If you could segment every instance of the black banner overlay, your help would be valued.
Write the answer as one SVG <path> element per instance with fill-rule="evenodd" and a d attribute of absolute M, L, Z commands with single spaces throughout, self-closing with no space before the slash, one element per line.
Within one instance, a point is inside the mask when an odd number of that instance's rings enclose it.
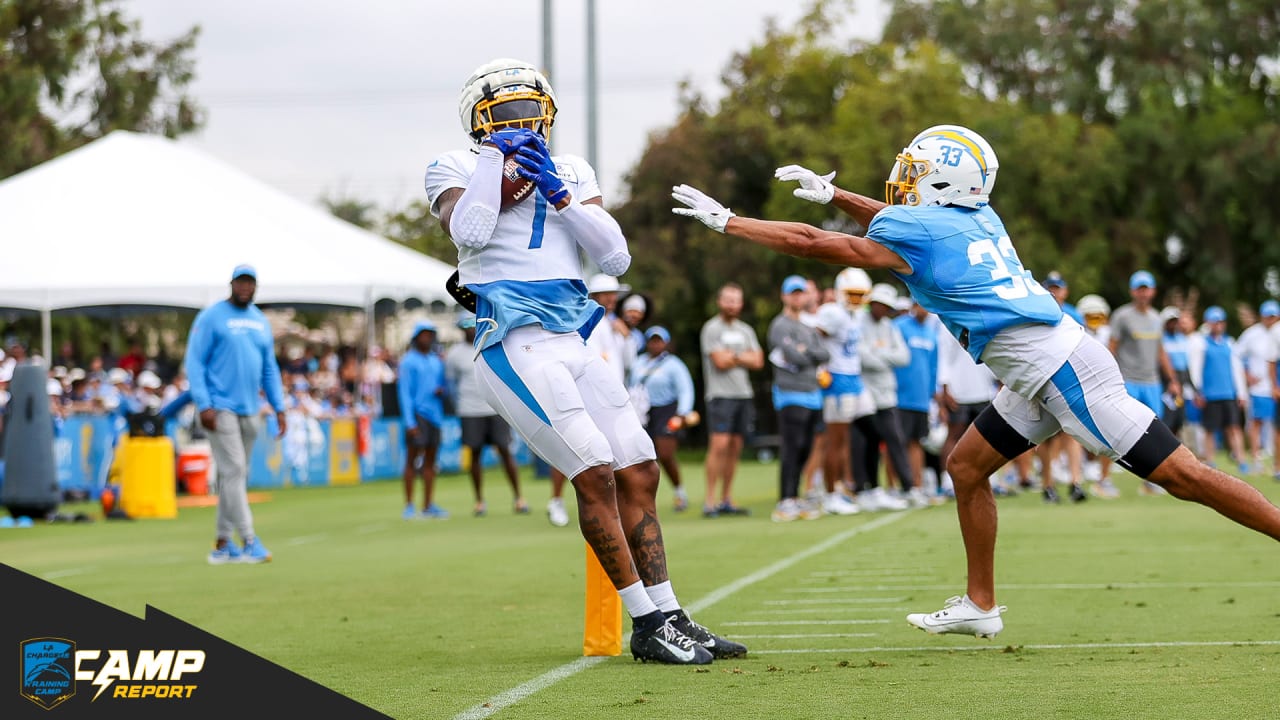
<path fill-rule="evenodd" d="M 0 718 L 54 720 L 79 718 L 144 720 L 166 718 L 245 720 L 256 718 L 310 717 L 356 719 L 389 717 L 149 605 L 144 620 L 0 563 L 0 656 L 6 658 L 0 665 Z"/>

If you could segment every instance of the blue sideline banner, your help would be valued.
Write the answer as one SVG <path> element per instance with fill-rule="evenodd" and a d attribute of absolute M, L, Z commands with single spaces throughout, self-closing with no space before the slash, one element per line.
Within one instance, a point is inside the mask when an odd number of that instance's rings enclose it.
<path fill-rule="evenodd" d="M 285 439 L 277 439 L 277 425 L 273 416 L 268 416 L 260 425 L 250 461 L 249 488 L 274 488 L 292 486 L 326 486 L 331 484 L 335 467 L 343 473 L 343 482 L 361 481 L 382 480 L 400 477 L 406 452 L 399 418 L 370 419 L 364 427 L 352 420 L 338 420 L 345 424 L 339 437 L 334 436 L 334 420 L 313 420 L 298 427 L 290 427 Z M 114 418 L 100 415 L 79 415 L 66 418 L 55 436 L 55 455 L 58 481 L 61 490 L 84 492 L 96 498 L 105 484 L 113 455 L 116 426 Z M 447 474 L 463 472 L 460 421 L 448 416 L 441 427 L 441 446 L 437 455 L 437 471 Z M 519 465 L 532 463 L 532 455 L 520 437 L 514 433 L 511 448 Z M 491 447 L 486 449 L 481 459 L 485 467 L 497 467 L 497 453 Z M 177 422 L 170 422 L 165 430 L 178 448 Z"/>

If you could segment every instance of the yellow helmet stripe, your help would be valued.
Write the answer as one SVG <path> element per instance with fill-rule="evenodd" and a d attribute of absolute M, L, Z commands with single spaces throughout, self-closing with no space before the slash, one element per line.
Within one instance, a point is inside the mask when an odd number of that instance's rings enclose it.
<path fill-rule="evenodd" d="M 968 138 L 961 134 L 951 130 L 941 130 L 932 134 L 960 143 L 972 153 L 980 167 L 985 178 L 988 171 L 987 163 L 983 152 L 978 145 Z"/>

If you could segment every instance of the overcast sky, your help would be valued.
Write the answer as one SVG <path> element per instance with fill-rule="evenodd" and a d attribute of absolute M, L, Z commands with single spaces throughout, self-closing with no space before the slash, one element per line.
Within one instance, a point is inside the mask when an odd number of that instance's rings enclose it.
<path fill-rule="evenodd" d="M 480 4 L 431 0 L 234 0 L 128 0 L 129 11 L 150 40 L 169 40 L 197 23 L 202 29 L 195 54 L 198 76 L 190 92 L 209 114 L 204 130 L 183 140 L 301 199 L 313 201 L 322 196 L 364 199 L 390 209 L 422 197 L 424 167 L 439 153 L 468 145 L 458 118 L 457 100 L 462 83 L 475 67 L 495 57 L 515 57 L 542 65 L 542 0 L 494 0 Z M 639 158 L 649 132 L 669 126 L 676 119 L 678 84 L 686 78 L 710 97 L 718 97 L 718 77 L 733 53 L 761 41 L 768 17 L 789 27 L 809 5 L 805 0 L 600 0 L 596 1 L 599 98 L 598 172 L 606 201 L 623 193 L 621 178 Z M 557 151 L 586 156 L 585 57 L 585 0 L 553 0 L 554 52 L 552 82 L 560 103 L 555 139 Z M 861 0 L 848 32 L 867 39 L 878 35 L 886 13 L 881 0 Z"/>

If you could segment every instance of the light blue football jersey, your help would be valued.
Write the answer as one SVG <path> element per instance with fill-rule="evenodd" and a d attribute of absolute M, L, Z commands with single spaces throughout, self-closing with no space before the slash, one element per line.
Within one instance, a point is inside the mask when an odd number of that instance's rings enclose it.
<path fill-rule="evenodd" d="M 922 307 L 937 315 L 951 334 L 957 338 L 975 360 L 981 362 L 981 356 L 988 343 L 999 331 L 1019 325 L 1038 324 L 1057 326 L 1064 314 L 1056 301 L 1022 265 L 1000 218 L 989 206 L 976 210 L 954 207 L 891 206 L 879 211 L 869 227 L 867 237 L 895 251 L 911 266 L 911 275 L 898 275 Z"/>

